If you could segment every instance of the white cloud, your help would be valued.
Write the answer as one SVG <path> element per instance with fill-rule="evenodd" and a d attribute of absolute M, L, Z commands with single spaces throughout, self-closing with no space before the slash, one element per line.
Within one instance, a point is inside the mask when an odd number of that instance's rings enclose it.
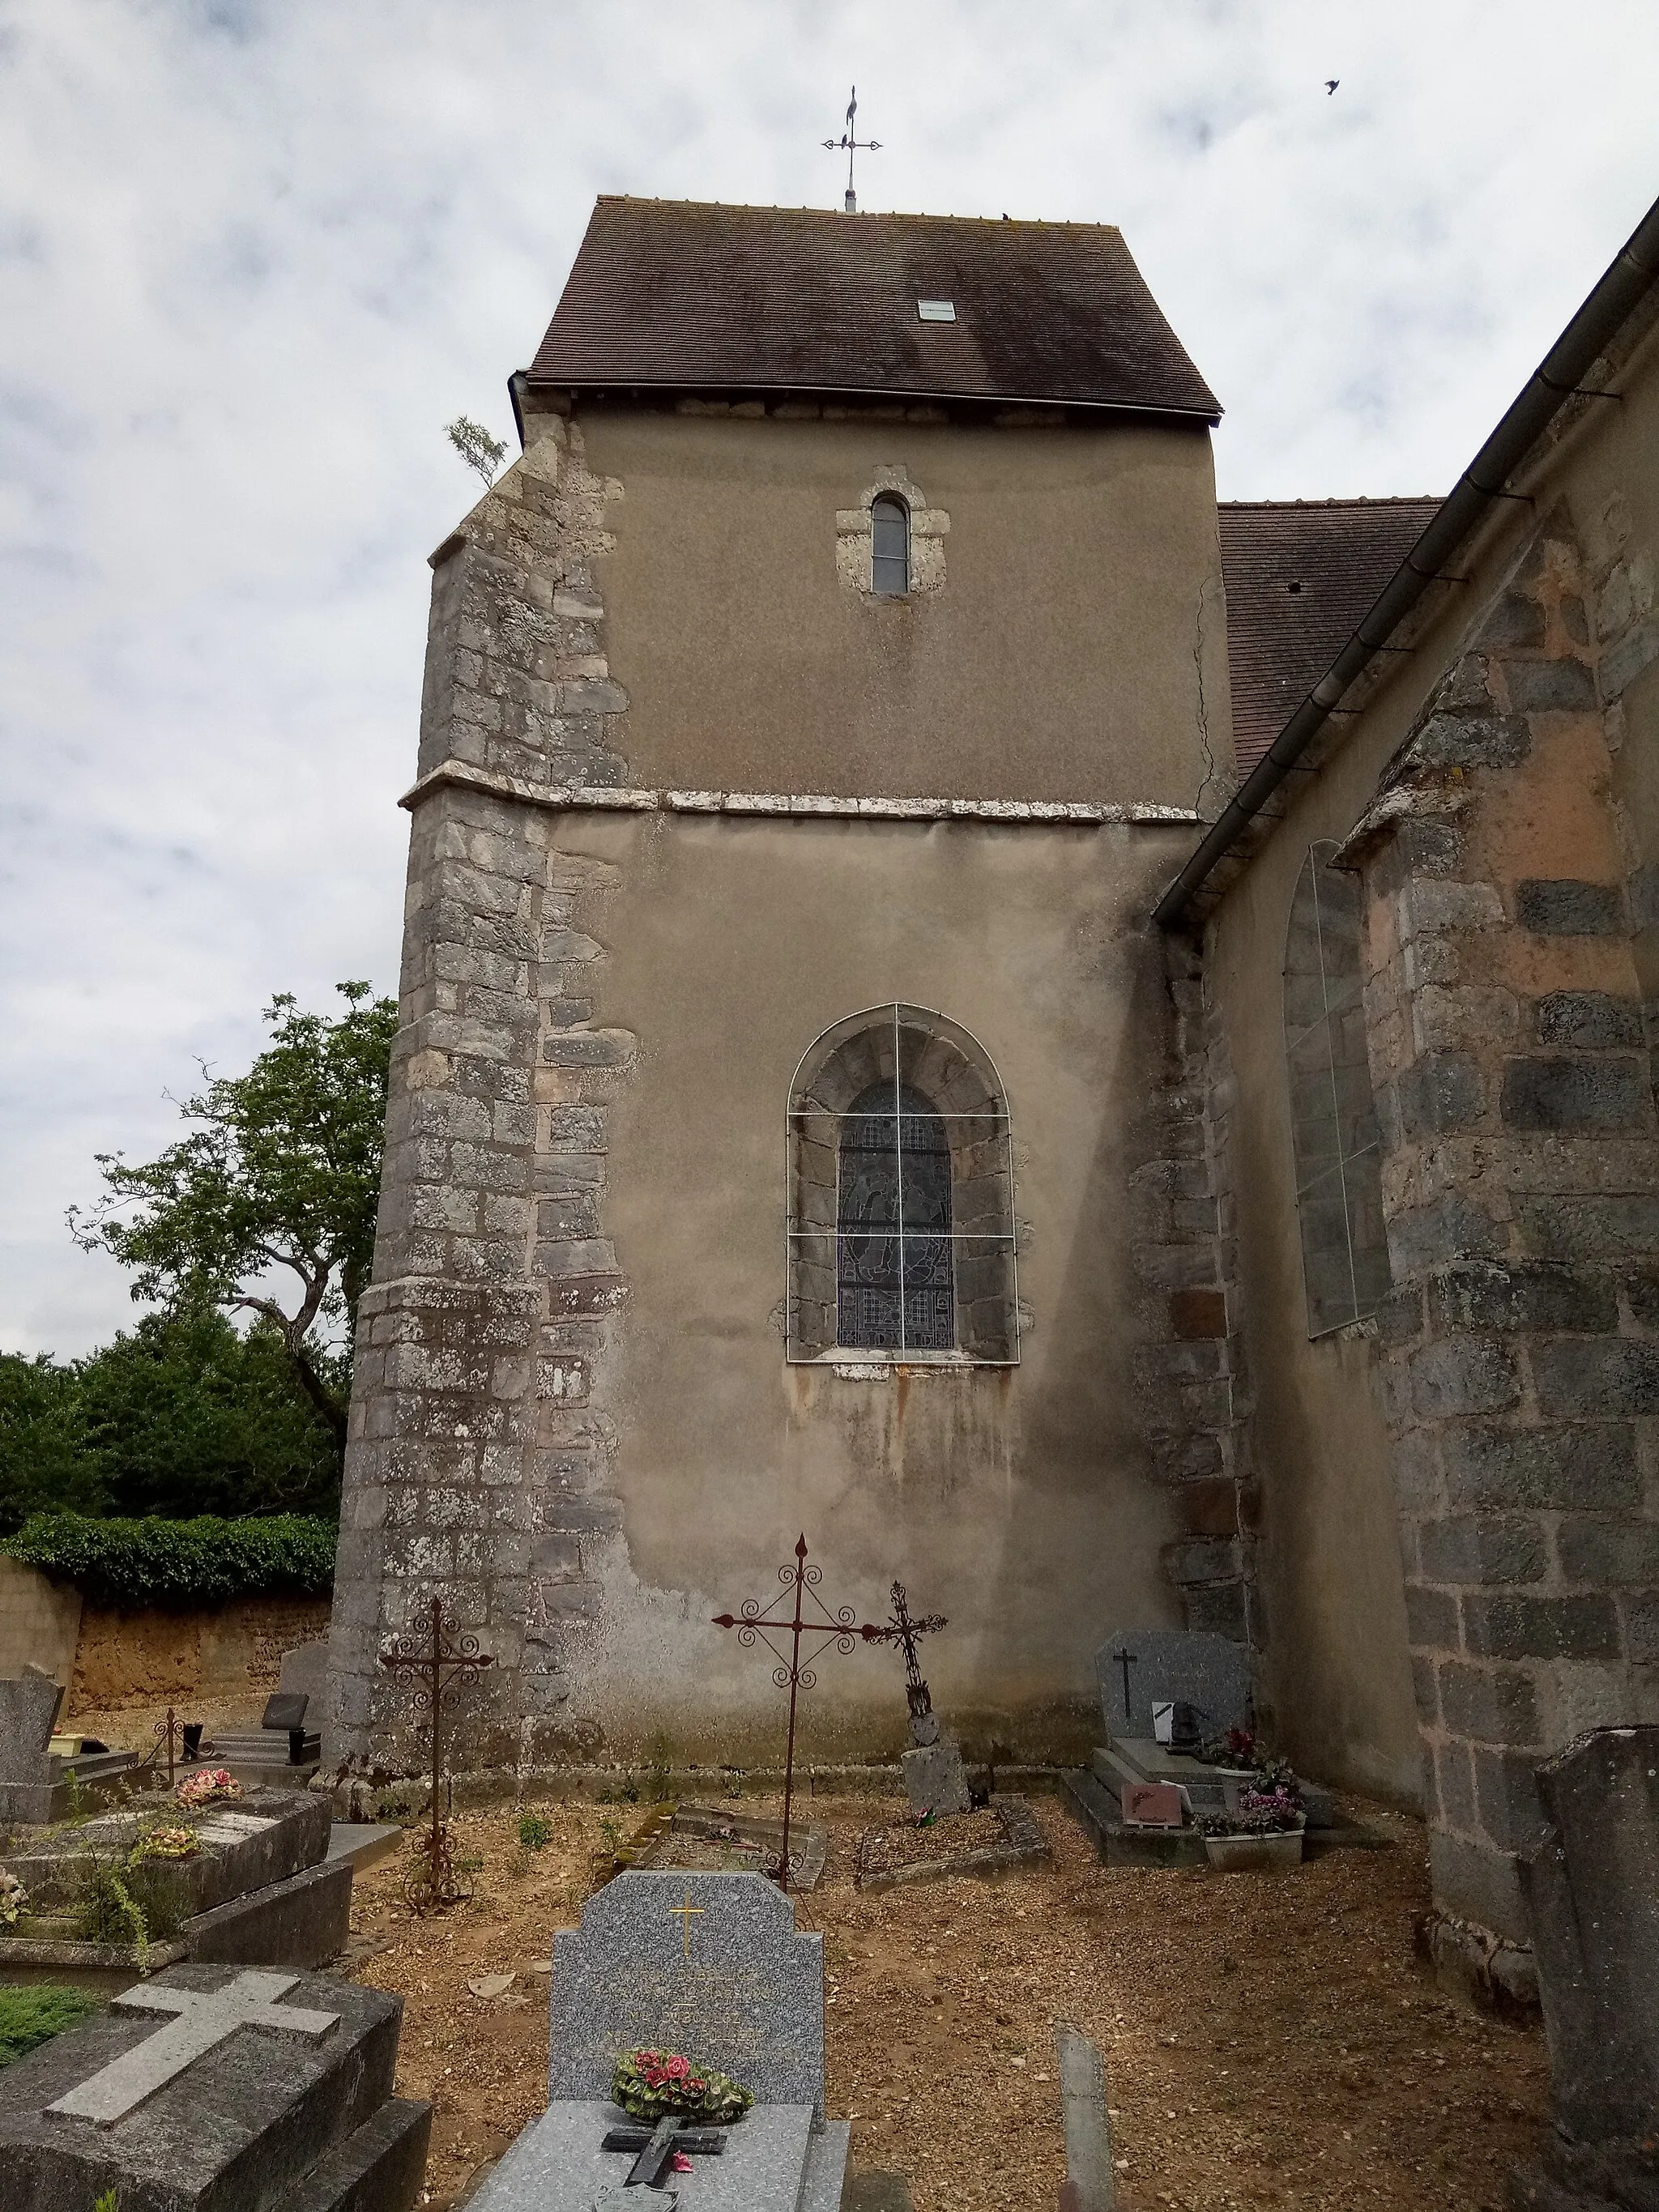
<path fill-rule="evenodd" d="M 468 0 L 12 0 L 0 20 L 0 527 L 4 783 L 0 1343 L 74 1352 L 129 1318 L 119 1272 L 68 1243 L 62 1209 L 94 1194 L 94 1151 L 163 1143 L 197 1054 L 233 1068 L 257 1045 L 258 1006 L 279 988 L 319 1005 L 346 975 L 394 985 L 405 823 L 392 802 L 411 773 L 430 549 L 471 501 L 470 480 L 439 434 L 458 410 L 511 430 L 504 380 L 533 351 L 597 191 L 836 205 L 842 174 L 818 143 L 838 130 L 849 81 L 882 152 L 860 160 L 865 206 L 1120 222 L 1168 314 L 1230 411 L 1217 445 L 1223 495 L 1284 496 L 1443 489 L 1462 466 L 1659 187 L 1647 150 L 1659 24 L 1649 0 L 1583 0 L 1571 24 L 1542 0 L 1408 0 L 1388 10 L 1309 0 L 1061 0 L 1014 13 L 994 2 Z"/>

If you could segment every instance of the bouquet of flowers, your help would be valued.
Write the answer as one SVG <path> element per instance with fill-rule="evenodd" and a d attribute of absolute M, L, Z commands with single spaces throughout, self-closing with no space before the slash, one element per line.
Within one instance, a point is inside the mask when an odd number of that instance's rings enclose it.
<path fill-rule="evenodd" d="M 9 1870 L 0 1869 L 0 1924 L 13 1926 L 27 1909 L 28 1893 L 15 1875 Z"/>
<path fill-rule="evenodd" d="M 613 2101 L 633 2117 L 653 2124 L 671 2116 L 718 2125 L 729 2124 L 741 2118 L 754 2102 L 752 2094 L 714 2069 L 696 2064 L 683 2055 L 638 2048 L 624 2054 L 617 2062 L 612 2085 Z"/>
<path fill-rule="evenodd" d="M 216 1802 L 234 1800 L 241 1797 L 242 1787 L 224 1768 L 211 1770 L 202 1768 L 176 1784 L 174 1795 L 177 1803 L 187 1808 L 198 1808 Z"/>
<path fill-rule="evenodd" d="M 1202 1815 L 1196 1824 L 1203 1833 L 1212 1835 L 1266 1835 L 1292 1831 L 1304 1820 L 1304 1810 L 1299 1785 L 1289 1762 L 1262 1758 L 1255 1762 L 1249 1783 L 1240 1790 L 1237 1813 Z"/>
<path fill-rule="evenodd" d="M 196 1856 L 200 1850 L 199 1840 L 192 1828 L 181 1826 L 162 1826 L 149 1830 L 140 1836 L 130 1855 L 131 1863 L 136 1864 L 146 1859 L 182 1860 Z"/>

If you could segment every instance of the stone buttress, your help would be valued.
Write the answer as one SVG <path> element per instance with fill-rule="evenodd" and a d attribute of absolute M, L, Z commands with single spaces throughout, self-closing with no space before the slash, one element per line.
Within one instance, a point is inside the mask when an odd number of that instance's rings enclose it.
<path fill-rule="evenodd" d="M 1563 509 L 1547 519 L 1424 711 L 1336 864 L 1358 868 L 1365 892 L 1368 1044 L 1383 1149 L 1383 1191 L 1395 1287 L 1377 1318 L 1377 1379 L 1393 1443 L 1416 1692 L 1425 1757 L 1437 1905 L 1502 1975 L 1501 1939 L 1524 1940 L 1528 1923 L 1516 1864 L 1542 1833 L 1533 1773 L 1539 1760 L 1586 1729 L 1659 1714 L 1659 1141 L 1632 925 L 1641 902 L 1610 796 L 1625 647 L 1588 617 L 1592 581 Z"/>
<path fill-rule="evenodd" d="M 399 1029 L 392 1054 L 386 1148 L 373 1285 L 362 1301 L 331 1645 L 327 1759 L 392 1767 L 419 1764 L 422 1720 L 376 1663 L 389 1638 L 415 1631 L 434 1591 L 458 1629 L 477 1635 L 497 1663 L 458 1707 L 457 1765 L 531 1765 L 592 1748 L 563 1723 L 569 1653 L 597 1613 L 599 1550 L 619 1539 L 620 1508 L 607 1490 L 610 1429 L 596 1401 L 595 1370 L 626 1288 L 602 1224 L 607 1099 L 633 1059 L 635 1040 L 596 1018 L 593 981 L 614 869 L 559 850 L 558 796 L 625 782 L 618 742 L 627 702 L 599 654 L 593 556 L 606 549 L 605 505 L 621 489 L 588 474 L 578 431 L 554 421 L 437 553 L 422 708 L 419 781 L 404 802 L 413 816 Z"/>

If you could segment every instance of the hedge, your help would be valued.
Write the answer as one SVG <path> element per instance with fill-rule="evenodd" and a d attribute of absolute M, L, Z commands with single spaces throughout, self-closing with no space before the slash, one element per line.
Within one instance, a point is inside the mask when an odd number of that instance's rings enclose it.
<path fill-rule="evenodd" d="M 331 1589 L 337 1529 L 331 1521 L 294 1514 L 260 1518 L 96 1518 L 68 1512 L 33 1514 L 0 1551 L 76 1588 L 93 1603 L 125 1610 L 149 1607 L 187 1610 L 264 1593 L 325 1594 Z"/>

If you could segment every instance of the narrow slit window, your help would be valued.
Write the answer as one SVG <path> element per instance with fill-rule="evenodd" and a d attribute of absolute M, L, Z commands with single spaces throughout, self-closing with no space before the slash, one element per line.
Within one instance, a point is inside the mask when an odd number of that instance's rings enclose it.
<path fill-rule="evenodd" d="M 872 589 L 877 596 L 904 596 L 909 590 L 909 513 L 904 502 L 896 497 L 884 494 L 872 502 Z"/>

